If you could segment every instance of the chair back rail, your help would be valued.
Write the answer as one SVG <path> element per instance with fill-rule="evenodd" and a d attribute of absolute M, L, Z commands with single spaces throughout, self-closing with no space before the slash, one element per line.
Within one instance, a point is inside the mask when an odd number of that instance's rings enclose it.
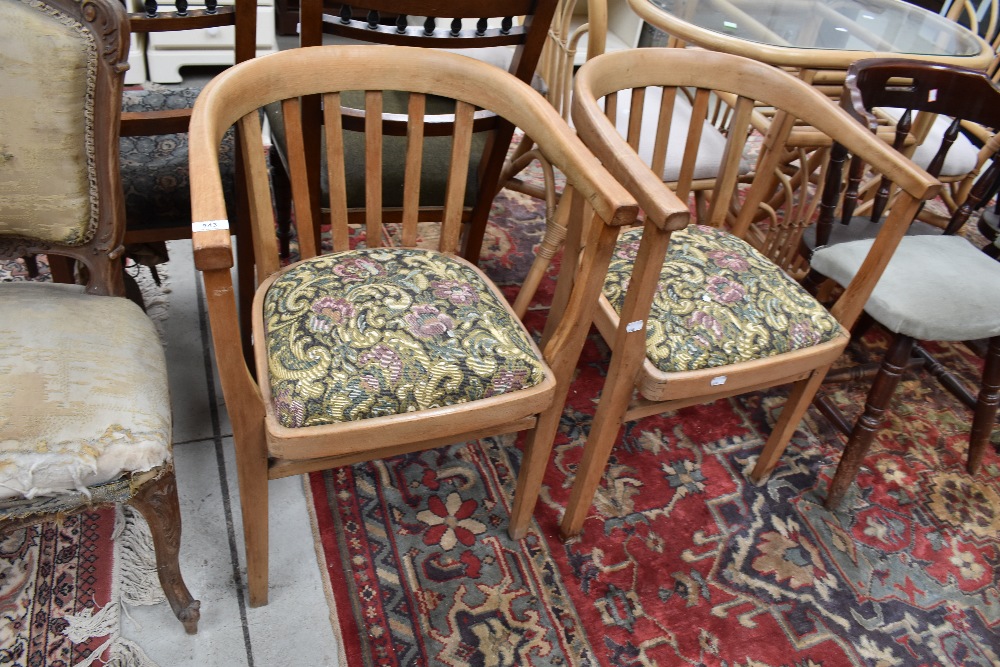
<path fill-rule="evenodd" d="M 860 61 L 848 71 L 846 89 L 851 93 L 842 97 L 841 106 L 874 132 L 881 123 L 872 111 L 877 108 L 894 108 L 902 111 L 895 128 L 892 146 L 903 153 L 913 142 L 912 136 L 933 117 L 944 117 L 950 120 L 927 168 L 928 173 L 937 177 L 965 121 L 990 130 L 1000 127 L 1000 108 L 991 102 L 997 95 L 996 86 L 985 73 L 972 70 L 902 59 L 873 59 Z M 816 246 L 823 246 L 830 242 L 836 211 L 840 210 L 839 223 L 847 226 L 857 214 L 864 213 L 875 224 L 881 219 L 895 192 L 888 174 L 865 183 L 866 162 L 857 155 L 851 156 L 849 171 L 843 186 L 843 167 L 850 152 L 842 145 L 834 143 L 817 225 Z M 987 202 L 996 183 L 996 142 L 987 142 L 982 151 L 980 163 L 965 178 L 961 188 L 960 204 L 952 211 L 944 233 L 953 234 L 959 231 L 972 213 Z M 984 171 L 978 168 L 987 158 L 991 163 Z"/>

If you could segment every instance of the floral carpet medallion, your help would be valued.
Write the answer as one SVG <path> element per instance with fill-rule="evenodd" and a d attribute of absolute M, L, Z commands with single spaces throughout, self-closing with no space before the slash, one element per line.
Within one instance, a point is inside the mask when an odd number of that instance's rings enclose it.
<path fill-rule="evenodd" d="M 919 370 L 906 376 L 894 402 L 891 428 L 883 431 L 840 510 L 831 513 L 821 505 L 845 439 L 811 409 L 771 478 L 758 487 L 748 477 L 786 397 L 780 388 L 630 422 L 620 436 L 580 538 L 561 542 L 557 529 L 602 386 L 610 353 L 595 334 L 587 344 L 566 406 L 531 533 L 518 543 L 507 537 L 508 516 L 521 454 L 517 435 L 493 438 L 312 474 L 308 481 L 348 665 L 559 666 L 701 665 L 743 667 L 1000 665 L 1000 458 L 990 446 L 979 474 L 970 477 L 964 470 L 970 412 Z M 505 193 L 494 212 L 518 222 L 491 228 L 484 267 L 513 299 L 543 230 L 536 200 Z M 938 346 L 932 351 L 971 383 L 981 371 L 981 361 L 961 346 Z M 864 382 L 823 389 L 853 419 L 865 398 Z M 553 286 L 554 265 L 526 319 L 530 330 L 540 333 Z M 887 341 L 875 331 L 851 350 L 856 362 L 879 357 Z"/>

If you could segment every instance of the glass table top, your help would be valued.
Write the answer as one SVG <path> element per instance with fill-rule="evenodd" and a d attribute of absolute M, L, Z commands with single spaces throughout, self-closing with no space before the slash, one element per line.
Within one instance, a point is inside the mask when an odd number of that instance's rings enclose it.
<path fill-rule="evenodd" d="M 912 55 L 973 57 L 982 53 L 984 45 L 976 36 L 947 19 L 934 13 L 898 0 L 632 0 L 632 4 L 646 3 L 666 14 L 665 20 L 675 18 L 695 28 L 710 31 L 724 37 L 776 47 L 908 54 Z M 674 34 L 676 26 L 656 23 L 658 27 Z M 691 35 L 677 34 L 683 38 L 696 42 Z"/>

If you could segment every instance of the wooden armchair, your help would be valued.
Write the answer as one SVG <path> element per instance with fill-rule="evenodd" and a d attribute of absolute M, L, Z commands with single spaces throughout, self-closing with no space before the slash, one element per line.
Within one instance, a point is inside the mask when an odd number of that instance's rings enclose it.
<path fill-rule="evenodd" d="M 451 0 L 442 3 L 425 0 L 363 0 L 362 7 L 344 4 L 337 15 L 323 14 L 323 0 L 302 0 L 300 12 L 300 47 L 322 45 L 324 33 L 338 40 L 456 50 L 498 66 L 526 82 L 532 81 L 557 0 L 495 0 L 473 3 Z M 292 198 L 301 205 L 295 208 L 296 229 L 309 225 L 318 229 L 330 207 L 321 142 L 322 113 L 317 99 L 303 100 L 301 118 L 291 121 L 277 104 L 265 109 L 272 132 L 272 166 L 282 254 L 288 256 Z M 490 210 L 514 127 L 485 117 L 477 120 L 470 165 L 481 170 L 471 179 L 465 197 L 467 228 L 465 257 L 477 262 Z M 428 99 L 427 114 L 435 116 L 424 159 L 429 161 L 417 193 L 421 208 L 415 213 L 425 220 L 440 215 L 444 202 L 446 171 L 440 167 L 447 162 L 453 125 L 450 107 L 440 100 Z M 398 221 L 406 194 L 402 188 L 405 123 L 393 118 L 407 113 L 406 95 L 388 94 L 383 98 L 384 142 L 387 168 L 380 204 L 388 218 Z M 344 113 L 344 140 L 353 164 L 364 164 L 362 124 L 365 112 L 363 95 L 347 94 L 340 101 L 352 111 Z M 286 126 L 292 122 L 304 125 L 306 164 L 313 200 L 304 199 L 295 189 L 307 186 L 288 179 L 288 171 L 296 169 L 288 160 L 296 151 L 287 147 Z M 348 170 L 348 213 L 359 221 L 372 203 L 363 199 L 363 169 Z M 479 160 L 485 150 L 488 159 Z"/>
<path fill-rule="evenodd" d="M 120 107 L 129 36 L 125 12 L 115 0 L 1 0 L 0 9 L 0 143 L 0 257 L 9 258 L 33 254 L 71 257 L 85 267 L 89 279 L 85 286 L 32 282 L 0 283 L 0 531 L 6 531 L 103 505 L 130 503 L 144 515 L 152 531 L 159 577 L 172 609 L 189 633 L 196 632 L 200 606 L 184 585 L 178 562 L 181 528 L 171 451 L 171 416 L 164 356 L 153 324 L 134 303 L 124 298 L 121 265 L 124 213 L 117 156 Z"/>
<path fill-rule="evenodd" d="M 537 137 L 540 150 L 567 176 L 567 194 L 562 198 L 572 233 L 589 239 L 587 254 L 610 247 L 618 225 L 631 224 L 637 211 L 634 201 L 598 164 L 544 98 L 509 73 L 470 58 L 437 50 L 395 46 L 329 46 L 285 51 L 237 66 L 214 79 L 199 98 L 191 128 L 195 263 L 204 276 L 214 346 L 236 445 L 251 605 L 267 602 L 268 533 L 267 516 L 268 480 L 502 433 L 530 431 L 511 516 L 511 534 L 525 534 L 550 448 L 533 445 L 552 442 L 571 377 L 597 302 L 599 282 L 587 274 L 566 274 L 560 279 L 566 306 L 541 352 L 499 292 L 477 268 L 457 256 L 462 220 L 473 133 L 480 119 L 502 119 Z M 236 324 L 231 268 L 233 261 L 217 158 L 219 141 L 234 122 L 248 148 L 262 141 L 258 109 L 279 101 L 287 118 L 297 117 L 300 98 L 322 94 L 334 254 L 313 256 L 319 245 L 310 224 L 298 228 L 304 260 L 280 269 L 264 156 L 247 151 L 258 287 L 254 303 L 255 375 L 245 363 Z M 425 138 L 433 132 L 434 118 L 425 114 L 431 96 L 453 101 L 454 129 L 439 237 L 433 249 L 414 247 L 419 237 L 415 184 L 422 174 Z M 364 248 L 351 249 L 341 94 L 361 90 L 365 97 L 365 221 Z M 399 230 L 386 221 L 379 196 L 389 164 L 383 153 L 383 91 L 408 92 L 404 182 L 405 194 Z M 303 127 L 287 124 L 292 182 L 306 182 Z M 596 212 L 585 218 L 568 214 L 586 202 Z"/>
<path fill-rule="evenodd" d="M 611 364 L 560 530 L 565 537 L 579 533 L 623 422 L 776 385 L 791 384 L 790 395 L 750 475 L 755 481 L 766 477 L 775 466 L 830 365 L 846 346 L 852 326 L 901 232 L 921 203 L 938 192 L 940 183 L 897 154 L 811 86 L 775 68 L 741 57 L 690 49 L 639 49 L 602 55 L 585 64 L 577 74 L 572 116 L 581 139 L 637 200 L 645 215 L 644 226 L 626 231 L 617 242 L 609 272 L 581 263 L 577 270 L 598 275 L 605 281 L 596 323 L 612 350 Z M 900 193 L 891 218 L 858 279 L 850 282 L 829 311 L 743 239 L 760 203 L 773 192 L 771 179 L 794 121 L 802 121 L 847 145 L 894 178 Z M 675 194 L 635 152 L 642 124 L 632 121 L 624 138 L 610 117 L 619 109 L 618 95 L 629 88 L 632 119 L 641 118 L 655 88 L 660 120 L 653 143 L 661 157 L 671 136 L 671 103 L 684 94 L 693 94 L 692 109 L 707 109 L 711 98 L 727 94 L 732 100 L 724 154 L 706 215 L 710 226 L 687 226 L 691 216 L 684 189 Z M 752 125 L 753 109 L 760 103 L 779 110 L 765 138 L 753 181 L 739 188 L 738 169 Z M 696 158 L 696 136 L 705 118 L 695 114 L 690 121 L 680 171 L 687 174 Z"/>
<path fill-rule="evenodd" d="M 939 377 L 962 401 L 974 409 L 967 466 L 969 473 L 976 473 L 995 424 L 1000 395 L 1000 265 L 957 234 L 975 210 L 982 206 L 1000 174 L 995 147 L 988 168 L 979 176 L 943 231 L 904 236 L 863 308 L 868 315 L 895 335 L 876 373 L 863 413 L 851 427 L 826 400 L 819 404 L 834 423 L 850 436 L 826 499 L 827 507 L 838 507 L 883 422 L 891 397 L 913 354 L 928 362 L 931 374 Z M 919 111 L 947 116 L 950 128 L 932 160 L 932 171 L 945 160 L 962 120 L 993 129 L 1000 127 L 1000 90 L 984 72 L 909 60 L 875 59 L 858 61 L 848 70 L 843 104 L 874 127 L 871 108 L 889 106 L 905 109 L 895 145 L 903 146 L 909 117 Z M 841 198 L 841 170 L 849 151 L 835 143 L 818 228 L 819 246 L 812 255 L 809 282 L 816 285 L 826 277 L 843 286 L 856 279 L 875 236 L 882 239 L 890 222 L 882 220 L 884 207 L 900 204 L 892 200 L 891 183 L 881 178 L 868 203 L 871 212 L 863 218 L 856 213 L 864 203 L 857 192 L 865 170 L 864 159 L 855 155 Z M 971 341 L 988 339 L 984 376 L 976 398 L 916 344 L 920 340 Z M 865 377 L 858 369 L 850 367 L 830 380 Z"/>

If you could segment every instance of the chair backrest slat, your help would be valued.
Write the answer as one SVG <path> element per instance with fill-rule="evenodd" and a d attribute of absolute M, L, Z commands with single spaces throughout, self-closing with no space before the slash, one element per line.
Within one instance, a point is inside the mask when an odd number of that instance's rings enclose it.
<path fill-rule="evenodd" d="M 275 220 L 271 192 L 268 183 L 268 171 L 264 149 L 260 116 L 255 110 L 242 118 L 239 122 L 239 138 L 245 167 L 244 171 L 245 185 L 249 203 L 249 213 L 252 224 L 252 230 L 269 229 L 275 225 Z M 279 268 L 276 235 L 251 233 L 255 257 L 261 258 L 257 266 L 262 275 L 269 275 Z"/>
<path fill-rule="evenodd" d="M 417 238 L 419 214 L 420 179 L 422 168 L 424 137 L 424 123 L 419 120 L 425 116 L 426 96 L 421 94 L 410 94 L 408 101 L 408 117 L 419 121 L 408 123 L 407 143 L 405 159 L 404 192 L 403 198 L 404 206 L 402 217 L 402 243 L 407 247 L 415 245 Z"/>
<path fill-rule="evenodd" d="M 289 147 L 288 166 L 293 200 L 305 203 L 311 199 L 307 175 L 308 171 L 305 156 L 305 142 L 300 112 L 300 103 L 298 98 L 291 98 L 282 101 L 282 113 L 286 121 L 286 134 Z M 301 258 L 309 258 L 319 253 L 319 245 L 314 233 L 312 211 L 301 206 L 296 209 L 299 237 L 299 250 Z"/>
<path fill-rule="evenodd" d="M 366 118 L 365 127 L 365 206 L 366 241 L 369 248 L 382 245 L 383 230 L 382 225 L 382 161 L 383 135 L 382 118 L 383 98 L 382 91 L 365 91 Z"/>
<path fill-rule="evenodd" d="M 754 100 L 741 96 L 737 99 L 727 125 L 727 142 L 722 158 L 722 164 L 713 194 L 708 215 L 708 224 L 714 227 L 722 227 L 727 217 L 729 206 L 738 186 L 738 167 L 743 155 L 752 126 L 751 121 L 754 110 Z"/>
<path fill-rule="evenodd" d="M 654 173 L 663 173 L 666 165 L 666 158 L 669 147 L 670 127 L 674 112 L 677 93 L 677 89 L 673 87 L 663 87 L 659 112 L 657 119 L 657 129 L 651 163 L 651 167 Z"/>
<path fill-rule="evenodd" d="M 474 107 L 464 102 L 456 102 L 455 125 L 447 184 L 439 251 L 452 253 L 457 251 L 461 232 L 462 213 L 467 181 L 469 174 L 469 157 L 471 153 Z"/>
<path fill-rule="evenodd" d="M 329 202 L 330 206 L 331 234 L 332 247 L 334 251 L 349 250 L 349 234 L 345 155 L 342 121 L 342 110 L 339 91 L 323 95 L 324 122 L 327 153 Z"/>

